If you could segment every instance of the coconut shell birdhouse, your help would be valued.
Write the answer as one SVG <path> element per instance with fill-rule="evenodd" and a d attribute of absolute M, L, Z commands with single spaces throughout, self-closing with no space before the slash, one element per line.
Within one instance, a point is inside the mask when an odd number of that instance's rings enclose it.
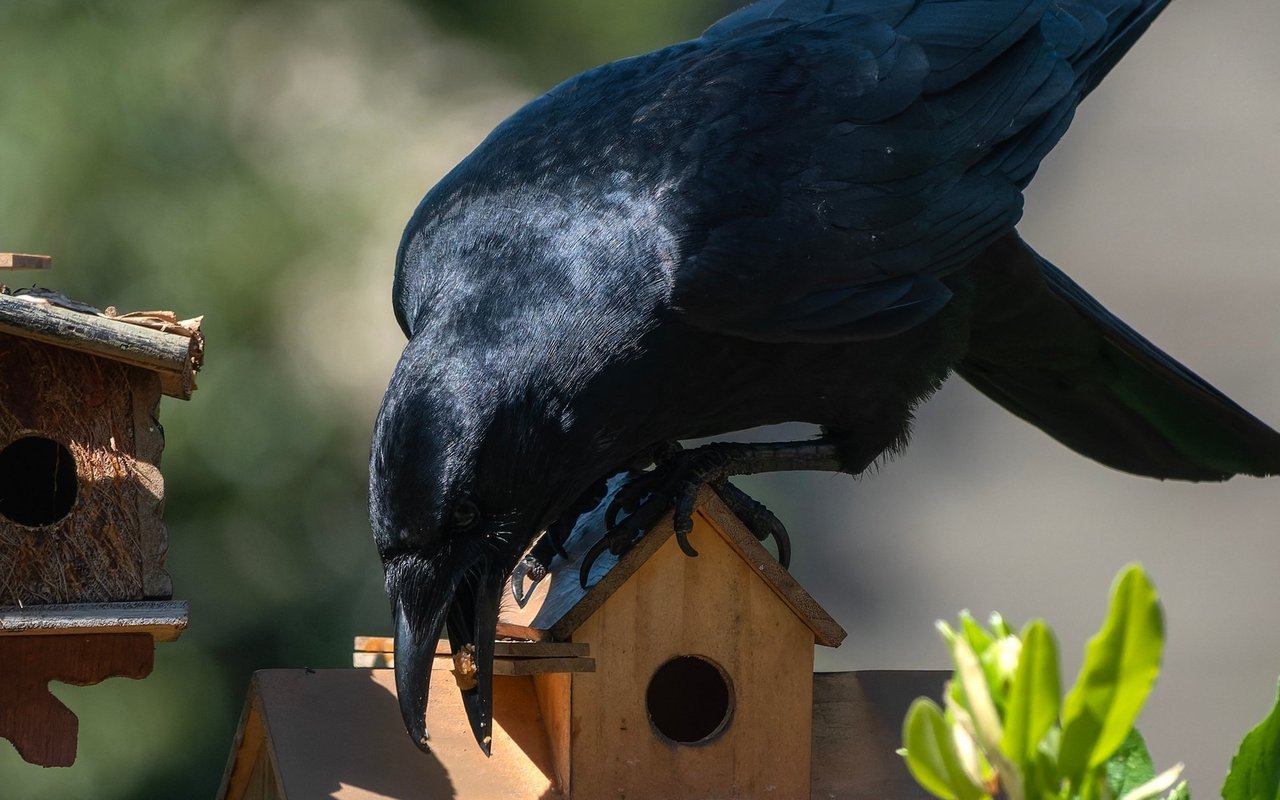
<path fill-rule="evenodd" d="M 680 551 L 669 516 L 619 557 L 605 553 L 592 566 L 586 588 L 580 585 L 578 560 L 557 561 L 525 610 L 507 608 L 495 648 L 492 758 L 480 753 L 458 697 L 459 665 L 442 640 L 432 674 L 427 715 L 430 753 L 421 753 L 409 740 L 398 712 L 392 670 L 266 670 L 255 675 L 220 795 L 228 800 L 330 796 L 344 800 L 423 797 L 492 798 L 809 798 L 923 798 L 897 755 L 902 722 L 911 700 L 922 695 L 939 696 L 946 672 L 858 672 L 813 674 L 815 645 L 837 646 L 846 634 L 709 488 L 700 492 L 688 541 L 699 553 L 692 559 Z M 391 640 L 357 637 L 356 665 L 394 666 Z M 580 559 L 603 526 L 600 509 L 582 519 L 566 547 Z"/>
<path fill-rule="evenodd" d="M 175 639 L 186 625 L 186 603 L 172 602 L 172 585 L 164 564 L 169 542 L 163 521 L 164 485 L 159 465 L 165 440 L 158 416 L 162 396 L 190 399 L 204 354 L 198 320 L 179 321 L 168 311 L 121 315 L 93 308 L 49 291 L 0 289 L 0 709 L 0 735 L 11 739 L 25 760 L 46 765 L 66 765 L 75 758 L 76 719 L 46 691 L 49 679 L 84 685 L 115 675 L 143 677 L 151 670 L 154 642 Z M 46 257 L 0 254 L 0 279 L 11 269 L 48 266 Z"/>

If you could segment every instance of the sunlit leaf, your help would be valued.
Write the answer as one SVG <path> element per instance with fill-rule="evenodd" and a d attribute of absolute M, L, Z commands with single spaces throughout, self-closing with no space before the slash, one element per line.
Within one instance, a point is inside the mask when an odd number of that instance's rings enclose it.
<path fill-rule="evenodd" d="M 1058 720 L 1061 696 L 1057 646 L 1052 633 L 1044 622 L 1039 620 L 1028 623 L 1022 634 L 1021 652 L 1016 673 L 1009 694 L 1001 748 L 1010 759 L 1024 769 L 1033 762 L 1040 742 L 1053 724 Z"/>
<path fill-rule="evenodd" d="M 1140 566 L 1134 565 L 1126 569 L 1116 582 L 1108 615 L 1101 630 L 1088 643 L 1080 675 L 1064 701 L 1060 765 L 1063 775 L 1077 784 L 1085 773 L 1103 764 L 1124 742 L 1153 685 L 1159 670 L 1163 644 L 1163 614 L 1154 588 Z"/>
<path fill-rule="evenodd" d="M 1276 703 L 1266 718 L 1246 735 L 1232 760 L 1231 767 L 1221 791 L 1223 800 L 1275 800 L 1280 797 L 1280 695 Z"/>
<path fill-rule="evenodd" d="M 1114 795 L 1119 798 L 1155 777 L 1153 762 L 1143 738 L 1137 730 L 1133 729 L 1125 741 L 1107 763 L 1107 783 Z"/>
<path fill-rule="evenodd" d="M 919 698 L 911 705 L 904 722 L 903 738 L 906 750 L 905 759 L 909 770 L 918 783 L 929 792 L 942 800 L 977 800 L 987 796 L 967 778 L 959 757 L 950 728 L 937 704 L 926 698 Z"/>

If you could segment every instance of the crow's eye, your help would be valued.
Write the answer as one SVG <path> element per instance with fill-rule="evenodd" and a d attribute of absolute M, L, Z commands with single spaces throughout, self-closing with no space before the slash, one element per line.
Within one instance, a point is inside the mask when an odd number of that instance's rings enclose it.
<path fill-rule="evenodd" d="M 464 531 L 474 527 L 480 519 L 480 510 L 474 501 L 464 498 L 455 504 L 451 519 L 452 527 L 457 530 Z"/>

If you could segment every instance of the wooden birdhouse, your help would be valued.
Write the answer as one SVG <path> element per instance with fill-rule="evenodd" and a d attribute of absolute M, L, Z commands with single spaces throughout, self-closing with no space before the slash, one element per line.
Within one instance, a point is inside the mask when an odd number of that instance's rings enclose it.
<path fill-rule="evenodd" d="M 256 673 L 220 795 L 228 800 L 330 796 L 344 800 L 449 796 L 465 800 L 496 798 L 844 798 L 924 798 L 895 753 L 908 704 L 919 695 L 939 697 L 946 672 L 813 673 L 814 647 L 839 645 L 845 633 L 728 510 L 713 491 L 701 490 L 689 539 L 700 555 L 687 558 L 678 547 L 668 518 L 619 559 L 605 554 L 593 568 L 587 590 L 580 587 L 576 562 L 558 566 L 540 586 L 530 606 L 499 623 L 500 642 L 496 643 L 493 756 L 487 760 L 476 745 L 459 701 L 446 642 L 437 652 L 428 708 L 431 754 L 418 752 L 402 729 L 391 670 L 274 670 Z M 357 639 L 356 664 L 378 667 L 394 666 L 390 639 Z M 568 548 L 582 553 L 600 531 L 599 512 L 581 521 Z"/>
<path fill-rule="evenodd" d="M 779 797 L 807 795 L 810 777 L 814 645 L 838 646 L 846 633 L 721 503 L 714 493 L 704 488 L 689 541 L 700 555 L 691 559 L 679 549 L 670 525 L 657 527 L 617 561 L 595 566 L 589 588 L 583 591 L 575 573 L 554 580 L 530 627 L 546 631 L 552 639 L 587 644 L 595 661 L 595 672 L 541 674 L 534 679 L 548 724 L 558 777 L 573 797 L 696 797 L 747 796 L 770 785 Z"/>
<path fill-rule="evenodd" d="M 50 678 L 85 685 L 119 673 L 140 678 L 150 671 L 154 641 L 174 639 L 186 625 L 186 603 L 172 603 L 172 585 L 164 564 L 169 542 L 163 521 L 164 491 L 159 465 L 165 437 L 158 418 L 161 395 L 189 400 L 204 353 L 198 320 L 178 321 L 169 311 L 118 315 L 111 309 L 103 312 L 46 290 L 9 291 L 0 289 L 0 677 L 1 735 L 10 738 L 26 760 L 47 765 L 70 764 L 75 752 L 75 719 L 44 688 Z M 47 257 L 1 255 L 0 269 L 47 266 Z"/>

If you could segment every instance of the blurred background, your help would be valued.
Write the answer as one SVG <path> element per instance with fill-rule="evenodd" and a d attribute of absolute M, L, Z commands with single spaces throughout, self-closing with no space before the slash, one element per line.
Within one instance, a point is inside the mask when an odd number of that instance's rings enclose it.
<path fill-rule="evenodd" d="M 98 305 L 207 315 L 208 363 L 192 403 L 165 400 L 167 507 L 175 595 L 191 602 L 191 628 L 177 643 L 159 646 L 151 678 L 54 689 L 81 718 L 79 759 L 72 769 L 45 770 L 25 764 L 0 741 L 0 793 L 6 798 L 182 798 L 210 796 L 218 784 L 252 669 L 349 666 L 352 635 L 389 633 L 388 612 L 364 513 L 370 426 L 402 342 L 388 306 L 393 259 L 403 224 L 426 189 L 506 115 L 560 79 L 601 62 L 688 38 L 737 4 L 724 0 L 646 0 L 642 3 L 403 0 L 72 2 L 0 3 L 0 249 L 53 254 L 55 270 L 31 278 Z M 1280 671 L 1280 480 L 1179 486 L 1122 476 L 1070 453 L 955 380 L 921 410 L 909 453 L 861 480 L 814 474 L 755 479 L 744 484 L 788 522 L 796 546 L 794 573 L 851 633 L 842 649 L 818 654 L 819 669 L 944 667 L 947 660 L 931 624 L 966 607 L 982 616 L 997 608 L 1016 623 L 1041 614 L 1055 624 L 1072 675 L 1085 639 L 1099 625 L 1111 577 L 1129 560 L 1144 561 L 1166 600 L 1169 642 L 1165 670 L 1142 722 L 1160 766 L 1185 759 L 1195 794 L 1216 793 L 1238 739 L 1268 710 Z M 1176 3 L 1084 107 L 1031 189 L 1023 234 L 1111 308 L 1266 421 L 1280 425 L 1280 91 L 1279 6 L 1271 0 Z"/>

